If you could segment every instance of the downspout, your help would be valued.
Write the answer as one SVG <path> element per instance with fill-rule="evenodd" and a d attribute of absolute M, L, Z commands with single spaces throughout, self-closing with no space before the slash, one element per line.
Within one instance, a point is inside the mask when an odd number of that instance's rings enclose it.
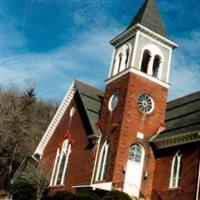
<path fill-rule="evenodd" d="M 102 136 L 102 134 L 100 130 L 98 128 L 99 132 L 100 135 L 98 139 L 97 152 L 96 153 L 94 165 L 92 175 L 90 184 L 91 186 L 94 180 L 95 171 L 97 162 L 98 155 L 99 153 L 100 143 Z"/>
<path fill-rule="evenodd" d="M 199 200 L 199 196 L 200 184 L 200 159 L 199 161 L 199 169 L 198 174 L 197 187 L 196 196 L 196 200 Z"/>

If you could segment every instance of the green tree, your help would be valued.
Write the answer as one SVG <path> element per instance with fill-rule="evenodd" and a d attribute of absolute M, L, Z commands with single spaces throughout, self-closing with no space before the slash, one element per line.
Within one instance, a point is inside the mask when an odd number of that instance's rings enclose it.
<path fill-rule="evenodd" d="M 30 164 L 29 164 L 25 170 L 26 171 L 21 172 L 15 179 L 12 185 L 11 186 L 11 192 L 13 200 L 39 200 L 41 199 L 49 184 L 47 179 L 45 175 L 39 172 L 36 167 Z"/>

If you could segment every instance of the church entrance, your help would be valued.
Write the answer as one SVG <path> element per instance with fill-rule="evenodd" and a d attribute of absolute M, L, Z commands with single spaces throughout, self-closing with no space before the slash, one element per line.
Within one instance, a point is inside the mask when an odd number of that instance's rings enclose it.
<path fill-rule="evenodd" d="M 132 197 L 139 197 L 140 192 L 140 188 L 142 175 L 143 170 L 144 154 L 144 148 L 139 144 L 135 144 L 131 146 L 129 152 L 129 157 L 127 162 L 126 169 L 124 185 L 123 191 L 127 193 Z"/>

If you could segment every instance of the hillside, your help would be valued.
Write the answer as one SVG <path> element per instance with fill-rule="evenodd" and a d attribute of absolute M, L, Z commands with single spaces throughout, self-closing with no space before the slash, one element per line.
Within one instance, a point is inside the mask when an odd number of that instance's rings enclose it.
<path fill-rule="evenodd" d="M 54 114 L 56 110 L 56 104 L 52 102 L 46 102 L 37 100 L 34 89 L 30 88 L 24 91 L 22 91 L 15 87 L 11 87 L 13 88 L 7 90 L 0 88 L 0 178 L 0 189 L 6 188 L 8 185 L 10 179 L 22 160 L 28 155 L 31 155 L 35 149 Z"/>

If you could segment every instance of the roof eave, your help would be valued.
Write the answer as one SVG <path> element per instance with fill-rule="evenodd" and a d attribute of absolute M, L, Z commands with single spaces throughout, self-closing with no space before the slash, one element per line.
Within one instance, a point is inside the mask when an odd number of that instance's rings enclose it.
<path fill-rule="evenodd" d="M 76 91 L 75 84 L 75 82 L 73 81 L 68 91 L 60 105 L 57 110 L 54 116 L 49 125 L 42 138 L 33 155 L 39 155 L 41 159 L 45 148 L 54 133 L 54 132 L 63 116 L 68 107 L 72 100 Z"/>
<path fill-rule="evenodd" d="M 114 46 L 118 46 L 126 40 L 127 40 L 135 35 L 137 31 L 143 32 L 144 33 L 151 37 L 156 39 L 162 43 L 174 49 L 178 47 L 178 44 L 175 43 L 163 36 L 138 23 L 137 24 L 127 30 L 124 31 L 117 36 L 113 39 L 110 42 L 110 44 Z"/>
<path fill-rule="evenodd" d="M 191 143 L 198 142 L 200 141 L 200 131 L 193 131 L 195 132 L 184 133 L 169 137 L 163 138 L 159 138 L 155 137 L 150 140 L 150 143 L 155 145 L 156 149 L 162 149 L 177 146 Z"/>

